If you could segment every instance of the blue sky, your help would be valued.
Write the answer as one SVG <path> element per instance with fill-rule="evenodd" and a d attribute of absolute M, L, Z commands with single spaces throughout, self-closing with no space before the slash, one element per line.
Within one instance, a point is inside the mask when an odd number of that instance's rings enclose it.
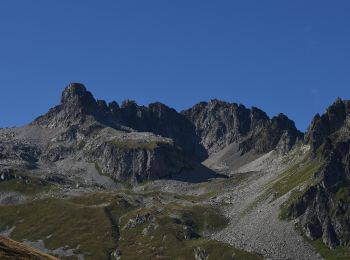
<path fill-rule="evenodd" d="M 338 97 L 350 100 L 350 1 L 268 1 L 219 1 L 192 0 L 160 1 L 106 0 L 101 1 L 79 0 L 35 0 L 1 0 L 0 8 L 0 127 L 26 124 L 58 103 L 62 89 L 70 82 L 82 82 L 99 99 L 113 100 L 134 99 L 140 104 L 160 101 L 179 110 L 187 108 L 200 101 L 216 98 L 262 108 L 271 116 L 283 112 L 294 120 L 300 129 L 305 130 L 315 113 L 320 113 Z"/>

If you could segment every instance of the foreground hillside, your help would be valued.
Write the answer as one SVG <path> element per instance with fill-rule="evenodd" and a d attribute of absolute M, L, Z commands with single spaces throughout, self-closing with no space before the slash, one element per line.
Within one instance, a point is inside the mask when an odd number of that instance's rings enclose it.
<path fill-rule="evenodd" d="M 17 242 L 5 237 L 0 236 L 0 259 L 9 259 L 7 260 L 15 259 L 22 260 L 20 259 L 27 260 L 25 259 L 34 260 L 58 260 L 58 258 L 50 256 L 50 255 L 42 253 L 35 249 Z"/>
<path fill-rule="evenodd" d="M 63 90 L 60 104 L 36 119 L 31 124 L 18 128 L 0 129 L 0 234 L 62 259 L 248 259 L 329 259 L 350 258 L 349 180 L 350 136 L 350 102 L 338 99 L 322 116 L 316 115 L 305 135 L 296 129 L 294 122 L 282 114 L 270 118 L 258 108 L 249 109 L 241 105 L 215 100 L 200 103 L 180 113 L 160 103 L 140 107 L 133 101 L 124 101 L 121 106 L 115 102 L 107 103 L 93 97 L 82 84 L 72 83 Z"/>
<path fill-rule="evenodd" d="M 150 191 L 145 187 L 138 186 L 136 190 L 128 189 L 113 191 L 89 191 L 81 189 L 71 190 L 71 194 L 65 193 L 60 187 L 54 186 L 47 187 L 45 184 L 37 183 L 33 180 L 26 182 L 14 180 L 0 183 L 1 189 L 10 191 L 6 198 L 2 197 L 2 206 L 0 206 L 0 229 L 3 235 L 9 236 L 41 250 L 64 259 L 153 259 L 157 258 L 198 259 L 230 259 L 234 256 L 240 259 L 261 259 L 258 255 L 245 252 L 237 249 L 227 244 L 212 240 L 208 234 L 221 230 L 227 226 L 229 220 L 219 212 L 218 208 L 208 203 L 207 199 L 213 195 L 209 193 L 204 193 L 198 196 L 192 195 L 177 195 L 180 193 L 164 192 L 155 188 Z M 21 203 L 13 203 L 15 198 L 22 197 Z M 42 190 L 41 194 L 36 192 Z"/>

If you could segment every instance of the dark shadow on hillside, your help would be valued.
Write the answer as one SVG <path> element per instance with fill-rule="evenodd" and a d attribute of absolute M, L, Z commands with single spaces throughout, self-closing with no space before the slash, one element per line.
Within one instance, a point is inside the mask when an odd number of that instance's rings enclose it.
<path fill-rule="evenodd" d="M 184 170 L 182 171 L 178 174 L 172 176 L 171 179 L 179 181 L 194 183 L 198 183 L 207 182 L 211 180 L 211 179 L 224 178 L 228 178 L 226 175 L 220 174 L 212 170 L 201 164 L 196 164 L 194 168 L 190 170 Z"/>

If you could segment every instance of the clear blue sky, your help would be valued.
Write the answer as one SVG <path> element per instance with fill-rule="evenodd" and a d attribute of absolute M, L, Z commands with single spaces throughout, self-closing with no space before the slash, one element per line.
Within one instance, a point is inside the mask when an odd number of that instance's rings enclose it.
<path fill-rule="evenodd" d="M 134 99 L 140 104 L 147 104 L 154 101 L 160 101 L 179 110 L 185 109 L 200 101 L 216 98 L 262 108 L 271 116 L 283 112 L 294 120 L 300 129 L 304 131 L 315 113 L 321 112 L 338 97 L 350 100 L 350 1 L 304 1 L 260 1 L 231 1 L 179 0 L 173 1 L 91 0 L 0 0 L 0 127 L 26 124 L 58 103 L 62 89 L 70 82 L 82 82 L 99 99 L 113 100 Z"/>

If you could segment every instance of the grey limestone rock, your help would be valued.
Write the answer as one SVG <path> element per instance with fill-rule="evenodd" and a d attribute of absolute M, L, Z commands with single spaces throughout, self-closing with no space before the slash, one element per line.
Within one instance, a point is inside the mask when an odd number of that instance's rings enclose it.
<path fill-rule="evenodd" d="M 322 238 L 323 242 L 331 249 L 338 245 L 350 245 L 350 177 L 349 172 L 350 150 L 350 136 L 349 132 L 350 108 L 350 102 L 338 99 L 334 104 L 332 104 L 322 116 L 316 115 L 308 130 L 304 141 L 309 144 L 316 159 L 323 163 L 315 177 L 316 182 L 313 186 L 309 187 L 299 200 L 292 204 L 289 210 L 290 216 L 295 217 L 301 217 L 301 223 L 305 230 L 307 235 L 312 239 Z"/>

